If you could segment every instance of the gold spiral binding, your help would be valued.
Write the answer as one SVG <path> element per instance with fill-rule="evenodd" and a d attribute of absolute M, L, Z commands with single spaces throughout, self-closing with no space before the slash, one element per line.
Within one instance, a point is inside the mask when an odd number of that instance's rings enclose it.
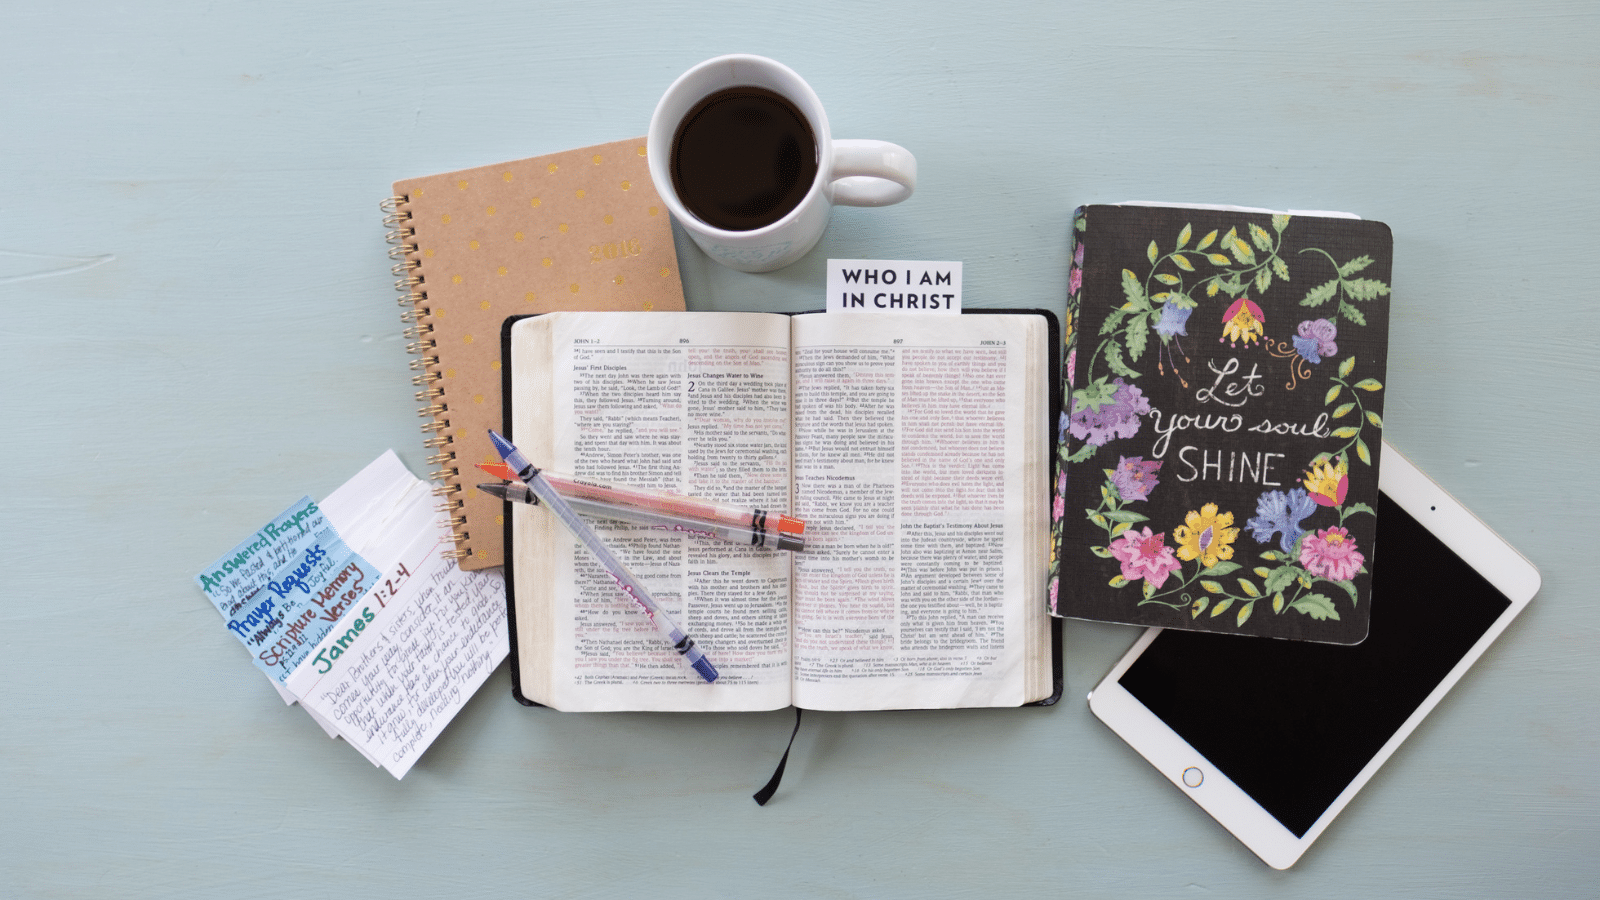
<path fill-rule="evenodd" d="M 417 415 L 430 420 L 420 427 L 425 436 L 423 446 L 434 453 L 427 458 L 428 465 L 440 467 L 428 475 L 431 481 L 439 482 L 431 492 L 442 499 L 441 512 L 447 513 L 456 548 L 444 556 L 458 561 L 470 555 L 464 530 L 466 516 L 459 514 L 465 502 L 459 497 L 459 469 L 453 466 L 456 455 L 451 449 L 447 404 L 439 402 L 445 391 L 438 383 L 442 376 L 435 370 L 440 360 L 431 351 L 436 347 L 424 276 L 421 270 L 408 196 L 399 195 L 386 198 L 380 202 L 391 269 L 400 308 L 407 353 L 412 356 L 408 366 L 414 372 L 415 400 L 422 405 Z"/>

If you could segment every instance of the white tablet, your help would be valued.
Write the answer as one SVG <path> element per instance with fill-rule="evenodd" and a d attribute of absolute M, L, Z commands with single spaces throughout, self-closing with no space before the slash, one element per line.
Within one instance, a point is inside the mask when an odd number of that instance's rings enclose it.
<path fill-rule="evenodd" d="M 1291 866 L 1534 595 L 1541 581 L 1532 564 L 1387 444 L 1383 450 L 1370 634 L 1359 646 L 1341 646 L 1150 628 L 1089 695 L 1090 710 L 1269 865 L 1281 869 Z M 1306 690 L 1307 679 L 1335 689 Z"/>

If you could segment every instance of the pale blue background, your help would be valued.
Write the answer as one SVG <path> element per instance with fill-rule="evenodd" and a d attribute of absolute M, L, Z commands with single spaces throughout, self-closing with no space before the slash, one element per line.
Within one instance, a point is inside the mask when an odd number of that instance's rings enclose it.
<path fill-rule="evenodd" d="M 1202 3 L 822 2 L 801 6 L 682 3 L 10 3 L 0 39 L 0 306 L 7 349 L 0 591 L 0 895 L 49 897 L 438 897 L 1551 896 L 1592 895 L 1600 878 L 1600 630 L 1596 627 L 1597 257 L 1600 14 L 1592 3 Z M 923 176 L 915 198 L 889 210 L 842 209 L 814 254 L 776 275 L 722 271 L 679 242 L 690 307 L 799 309 L 820 304 L 826 257 L 963 260 L 970 306 L 1063 305 L 1071 208 L 1080 202 L 1154 199 L 1351 210 L 1390 223 L 1396 241 L 1388 438 L 1532 558 L 1546 578 L 1535 603 L 1293 871 L 1270 871 L 1088 714 L 1082 697 L 1135 637 L 1133 628 L 1068 623 L 1066 697 L 1056 709 L 808 716 L 780 795 L 764 810 L 750 801 L 787 738 L 790 715 L 563 715 L 516 706 L 503 667 L 402 783 L 281 704 L 190 579 L 299 495 L 323 496 L 388 447 L 425 472 L 378 207 L 394 180 L 641 135 L 657 96 L 683 68 L 724 51 L 770 54 L 807 76 L 828 107 L 837 136 L 895 140 L 916 152 Z M 73 262 L 17 253 L 110 260 L 75 272 Z"/>

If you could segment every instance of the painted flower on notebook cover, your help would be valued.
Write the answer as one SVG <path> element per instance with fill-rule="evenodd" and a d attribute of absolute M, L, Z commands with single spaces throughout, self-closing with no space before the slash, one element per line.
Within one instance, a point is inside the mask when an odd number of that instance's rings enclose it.
<path fill-rule="evenodd" d="M 1051 611 L 1078 616 L 1081 596 L 1097 605 L 1085 617 L 1317 639 L 1314 623 L 1338 623 L 1363 602 L 1371 539 L 1387 322 L 1388 231 L 1380 223 L 1176 208 L 1088 206 L 1074 217 L 1075 242 L 1068 275 L 1068 402 L 1060 423 L 1060 460 L 1069 470 L 1057 483 L 1056 534 L 1066 540 L 1054 563 L 1064 572 L 1099 570 L 1098 588 L 1061 587 Z M 1111 221 L 1102 244 L 1094 243 L 1104 221 Z M 1104 474 L 1098 483 L 1085 478 L 1097 468 Z"/>
<path fill-rule="evenodd" d="M 1327 319 L 1303 320 L 1298 326 L 1292 342 L 1296 352 L 1310 364 L 1315 365 L 1321 362 L 1323 358 L 1332 357 L 1339 351 L 1335 339 L 1337 335 L 1337 325 Z"/>
<path fill-rule="evenodd" d="M 1137 531 L 1129 529 L 1109 545 L 1109 553 L 1121 564 L 1121 576 L 1129 582 L 1146 579 L 1153 588 L 1160 589 L 1170 574 L 1180 569 L 1181 564 L 1176 557 L 1174 548 L 1166 545 L 1164 533 L 1154 534 L 1148 526 Z"/>
<path fill-rule="evenodd" d="M 1120 497 L 1124 501 L 1145 500 L 1159 483 L 1158 473 L 1162 465 L 1160 460 L 1145 461 L 1142 457 L 1121 457 L 1111 477 Z"/>
<path fill-rule="evenodd" d="M 1275 535 L 1279 537 L 1279 546 L 1285 553 L 1290 552 L 1304 531 L 1300 523 L 1316 511 L 1317 505 L 1304 488 L 1294 488 L 1287 492 L 1273 490 L 1263 493 L 1258 500 L 1256 517 L 1249 519 L 1246 524 L 1255 540 L 1260 543 L 1271 543 Z"/>
<path fill-rule="evenodd" d="M 1265 315 L 1259 306 L 1245 297 L 1240 297 L 1224 312 L 1222 335 L 1218 341 L 1227 341 L 1232 348 L 1242 342 L 1248 345 L 1264 336 Z"/>
<path fill-rule="evenodd" d="M 1299 559 L 1300 565 L 1312 576 L 1335 582 L 1351 580 L 1361 569 L 1364 559 L 1346 528 L 1333 526 L 1307 535 L 1301 544 Z"/>

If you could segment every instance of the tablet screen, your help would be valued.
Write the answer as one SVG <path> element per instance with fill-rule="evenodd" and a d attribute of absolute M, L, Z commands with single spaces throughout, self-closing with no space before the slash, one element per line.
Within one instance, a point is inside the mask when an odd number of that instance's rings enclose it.
<path fill-rule="evenodd" d="M 1168 630 L 1161 633 L 1121 677 L 1120 684 L 1296 836 L 1302 837 L 1511 602 L 1394 501 L 1380 496 L 1370 633 L 1360 645 L 1345 646 Z"/>

